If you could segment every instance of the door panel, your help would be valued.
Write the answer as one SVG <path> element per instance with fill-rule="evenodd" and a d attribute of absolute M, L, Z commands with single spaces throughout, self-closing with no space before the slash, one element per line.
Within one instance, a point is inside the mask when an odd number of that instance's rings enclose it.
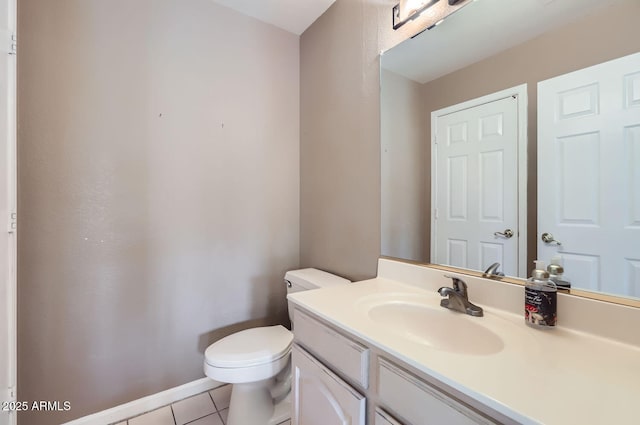
<path fill-rule="evenodd" d="M 477 270 L 483 270 L 495 262 L 500 262 L 504 273 L 515 276 L 519 274 L 518 211 L 518 152 L 519 132 L 517 96 L 504 95 L 496 100 L 480 102 L 470 107 L 465 105 L 448 108 L 445 113 L 435 112 L 435 132 L 433 184 L 434 200 L 433 239 L 432 262 Z M 510 238 L 494 234 L 511 228 L 515 235 Z"/>
<path fill-rule="evenodd" d="M 563 258 L 566 278 L 577 288 L 622 295 L 640 297 L 638 266 L 640 262 L 640 144 L 640 54 L 635 54 L 540 82 L 538 90 L 538 258 L 547 261 L 558 252 Z M 542 233 L 551 233 L 560 244 L 542 242 Z"/>

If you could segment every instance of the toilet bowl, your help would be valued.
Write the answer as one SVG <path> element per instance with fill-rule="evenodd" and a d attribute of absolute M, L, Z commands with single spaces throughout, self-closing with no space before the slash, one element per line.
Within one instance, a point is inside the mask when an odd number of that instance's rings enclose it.
<path fill-rule="evenodd" d="M 276 425 L 290 418 L 290 406 L 288 394 L 291 387 L 290 355 L 293 342 L 293 333 L 281 325 L 247 329 L 225 337 L 209 346 L 205 352 L 204 370 L 206 375 L 216 381 L 233 384 L 230 403 L 227 425 Z M 286 272 L 285 279 L 287 293 L 349 283 L 346 279 L 315 269 L 304 269 Z M 289 308 L 289 315 L 293 324 L 293 319 Z"/>
<path fill-rule="evenodd" d="M 288 371 L 293 334 L 282 325 L 248 329 L 228 336 L 211 345 L 205 352 L 205 375 L 217 381 L 233 384 L 228 419 L 228 424 L 242 425 L 247 424 L 269 424 L 276 410 L 274 400 L 280 394 L 275 394 L 283 385 L 275 378 L 284 371 Z M 288 390 L 288 382 L 283 386 Z"/>

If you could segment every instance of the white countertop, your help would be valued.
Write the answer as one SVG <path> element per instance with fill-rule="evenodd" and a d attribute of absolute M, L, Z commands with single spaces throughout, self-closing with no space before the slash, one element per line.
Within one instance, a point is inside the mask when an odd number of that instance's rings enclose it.
<path fill-rule="evenodd" d="M 468 354 L 426 345 L 403 334 L 402 327 L 382 326 L 366 315 L 366 304 L 373 299 L 402 294 L 439 307 L 441 297 L 431 288 L 424 289 L 387 278 L 380 277 L 352 284 L 296 293 L 289 296 L 290 301 L 371 344 L 487 406 L 519 422 L 527 424 L 639 424 L 640 418 L 640 347 L 561 327 L 550 330 L 538 330 L 526 326 L 522 315 L 479 303 L 474 300 L 474 288 L 469 286 L 469 301 L 484 307 L 484 317 L 473 317 L 444 309 L 455 320 L 468 320 L 471 326 L 479 324 L 495 333 L 503 341 L 503 345 L 490 353 Z M 628 332 L 640 332 L 634 323 L 618 323 L 614 326 L 629 326 Z M 465 342 L 463 338 L 458 342 L 463 352 Z M 559 324 L 563 314 L 559 310 Z"/>

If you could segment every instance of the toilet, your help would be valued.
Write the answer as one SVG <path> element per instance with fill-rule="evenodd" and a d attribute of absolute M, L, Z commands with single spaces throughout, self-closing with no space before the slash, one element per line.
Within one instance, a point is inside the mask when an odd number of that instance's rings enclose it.
<path fill-rule="evenodd" d="M 290 418 L 289 394 L 291 387 L 291 371 L 290 362 L 293 333 L 281 325 L 246 329 L 223 338 L 209 346 L 205 352 L 204 369 L 206 376 L 219 382 L 233 384 L 227 425 L 276 425 Z M 350 283 L 347 279 L 313 268 L 289 271 L 285 275 L 284 282 L 287 287 L 287 294 L 308 290 Z M 294 327 L 292 309 L 289 308 L 289 316 Z"/>

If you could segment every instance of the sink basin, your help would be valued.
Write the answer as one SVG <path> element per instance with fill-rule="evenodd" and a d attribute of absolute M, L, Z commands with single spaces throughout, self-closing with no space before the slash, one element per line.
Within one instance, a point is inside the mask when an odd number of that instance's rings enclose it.
<path fill-rule="evenodd" d="M 455 353 L 471 355 L 491 355 L 503 350 L 504 344 L 501 337 L 485 326 L 483 322 L 487 321 L 486 317 L 473 317 L 446 309 L 439 306 L 439 297 L 431 297 L 412 294 L 389 294 L 365 297 L 357 305 L 358 310 L 366 315 L 377 326 L 415 343 L 435 349 Z"/>

